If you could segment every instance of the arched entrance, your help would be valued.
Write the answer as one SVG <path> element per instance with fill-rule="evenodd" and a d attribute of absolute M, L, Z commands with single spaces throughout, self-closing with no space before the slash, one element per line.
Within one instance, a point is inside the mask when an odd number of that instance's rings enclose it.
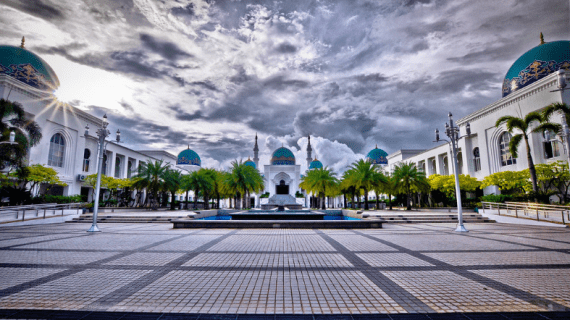
<path fill-rule="evenodd" d="M 276 184 L 276 189 L 275 193 L 278 194 L 289 194 L 289 185 L 286 184 L 284 180 L 280 180 L 279 184 L 277 186 Z"/>

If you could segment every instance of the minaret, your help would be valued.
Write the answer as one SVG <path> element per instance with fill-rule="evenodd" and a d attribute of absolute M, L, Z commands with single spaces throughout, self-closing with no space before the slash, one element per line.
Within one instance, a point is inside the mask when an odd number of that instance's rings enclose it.
<path fill-rule="evenodd" d="M 310 134 L 308 137 L 308 145 L 306 151 L 307 149 L 307 159 L 306 157 L 307 165 L 307 171 L 310 166 L 310 164 L 312 161 L 312 150 L 310 142 Z"/>
<path fill-rule="evenodd" d="M 259 168 L 258 161 L 259 161 L 258 154 L 259 150 L 257 141 L 258 139 L 257 134 L 256 132 L 255 141 L 255 145 L 253 150 L 254 152 L 254 156 L 253 160 L 256 166 L 256 168 Z"/>

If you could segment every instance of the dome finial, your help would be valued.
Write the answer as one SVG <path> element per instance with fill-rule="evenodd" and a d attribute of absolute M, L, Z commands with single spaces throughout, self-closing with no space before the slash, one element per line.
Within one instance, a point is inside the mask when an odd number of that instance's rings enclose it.
<path fill-rule="evenodd" d="M 21 44 L 20 48 L 21 46 L 21 48 L 25 48 L 25 37 L 22 37 Z"/>
<path fill-rule="evenodd" d="M 378 147 L 376 143 L 376 148 L 374 149 L 378 149 Z"/>
<path fill-rule="evenodd" d="M 191 149 L 189 147 L 189 143 L 188 145 L 188 149 Z"/>
<path fill-rule="evenodd" d="M 540 45 L 546 44 L 545 43 L 543 34 L 541 31 L 540 36 Z"/>

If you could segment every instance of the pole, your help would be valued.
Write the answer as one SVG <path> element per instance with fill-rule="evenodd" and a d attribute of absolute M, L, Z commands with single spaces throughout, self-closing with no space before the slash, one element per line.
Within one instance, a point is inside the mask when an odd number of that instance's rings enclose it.
<path fill-rule="evenodd" d="M 454 127 L 453 121 L 450 113 L 450 124 L 451 132 L 450 136 L 452 147 L 453 158 L 455 178 L 456 197 L 457 201 L 458 218 L 458 222 L 457 226 L 455 230 L 457 232 L 468 232 L 468 230 L 464 227 L 463 222 L 462 203 L 461 198 L 461 194 L 459 180 L 459 176 L 457 156 L 457 148 L 456 144 L 457 142 Z"/>
<path fill-rule="evenodd" d="M 107 129 L 103 128 L 99 130 L 99 154 L 97 176 L 97 180 L 96 184 L 94 204 L 93 215 L 93 222 L 91 227 L 87 232 L 101 232 L 97 225 L 97 216 L 98 212 L 100 191 L 101 181 L 102 168 L 103 160 L 104 146 L 106 134 L 106 130 Z"/>

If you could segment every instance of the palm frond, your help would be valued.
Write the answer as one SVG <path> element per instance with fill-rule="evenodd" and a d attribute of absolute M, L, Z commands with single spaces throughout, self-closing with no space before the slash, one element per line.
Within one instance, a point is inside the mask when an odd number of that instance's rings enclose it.
<path fill-rule="evenodd" d="M 544 118 L 538 111 L 534 111 L 529 113 L 524 117 L 524 121 L 528 128 L 528 125 L 529 127 L 531 123 L 535 121 L 540 122 L 544 122 Z"/>
<path fill-rule="evenodd" d="M 567 104 L 558 102 L 557 103 L 553 103 L 547 106 L 542 112 L 543 118 L 549 120 L 552 115 L 556 112 L 559 111 L 566 115 L 568 119 L 568 115 L 570 115 L 570 108 Z"/>
<path fill-rule="evenodd" d="M 510 141 L 509 144 L 509 150 L 513 158 L 517 158 L 518 156 L 518 147 L 520 143 L 524 137 L 523 134 L 517 134 L 513 136 L 512 136 Z"/>

